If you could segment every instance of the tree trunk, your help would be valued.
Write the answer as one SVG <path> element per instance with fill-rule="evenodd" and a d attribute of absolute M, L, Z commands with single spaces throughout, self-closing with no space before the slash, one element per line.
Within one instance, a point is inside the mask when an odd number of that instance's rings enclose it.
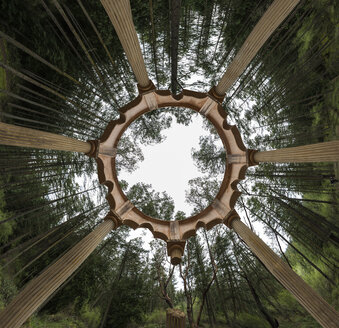
<path fill-rule="evenodd" d="M 171 0 L 171 89 L 173 94 L 177 94 L 178 90 L 177 72 L 178 60 L 178 52 L 179 30 L 180 16 L 181 4 L 181 0 Z"/>

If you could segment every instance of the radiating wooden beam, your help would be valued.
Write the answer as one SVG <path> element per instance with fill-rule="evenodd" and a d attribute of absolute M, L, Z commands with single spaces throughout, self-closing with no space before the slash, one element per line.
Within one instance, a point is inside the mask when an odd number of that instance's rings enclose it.
<path fill-rule="evenodd" d="M 4 123 L 0 121 L 0 144 L 4 145 L 25 147 L 42 149 L 46 149 L 68 151 L 88 153 L 90 152 L 92 147 L 90 143 L 78 140 L 60 135 L 14 125 Z"/>
<path fill-rule="evenodd" d="M 226 224 L 236 232 L 239 236 L 248 246 L 251 250 L 261 261 L 270 272 L 297 300 L 313 317 L 316 320 L 325 328 L 337 328 L 339 321 L 339 314 L 316 292 L 301 278 L 276 254 L 254 233 L 243 223 L 242 223 L 237 215 L 229 217 Z"/>
<path fill-rule="evenodd" d="M 245 41 L 244 43 L 222 77 L 215 90 L 218 96 L 224 96 L 227 91 L 244 71 L 251 61 L 253 59 L 260 49 L 277 28 L 285 19 L 300 1 L 301 0 L 275 0 L 264 14 Z"/>
<path fill-rule="evenodd" d="M 115 226 L 114 221 L 108 218 L 100 224 L 89 234 L 58 260 L 39 275 L 28 283 L 24 288 L 10 303 L 0 314 L 0 328 L 15 328 L 19 327 L 46 301 L 86 259 Z"/>
<path fill-rule="evenodd" d="M 302 146 L 286 148 L 276 150 L 268 151 L 258 151 L 253 154 L 253 161 L 257 163 L 262 162 L 278 162 L 282 163 L 293 162 L 328 162 L 339 161 L 339 140 L 335 140 L 333 141 L 325 142 Z"/>
<path fill-rule="evenodd" d="M 100 0 L 107 13 L 114 27 L 134 73 L 138 83 L 141 88 L 146 88 L 150 86 L 150 81 L 146 69 L 140 46 L 139 42 L 133 22 L 131 9 L 129 0 Z"/>

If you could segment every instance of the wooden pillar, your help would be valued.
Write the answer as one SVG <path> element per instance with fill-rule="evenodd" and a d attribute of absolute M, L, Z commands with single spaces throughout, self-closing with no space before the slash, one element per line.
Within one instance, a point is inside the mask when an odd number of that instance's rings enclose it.
<path fill-rule="evenodd" d="M 255 234 L 244 224 L 242 223 L 237 215 L 233 215 L 228 220 L 227 225 L 232 228 L 245 242 L 252 251 L 272 274 L 298 301 L 324 328 L 337 328 L 339 321 L 339 314 L 321 297 L 307 284 L 277 255 Z"/>
<path fill-rule="evenodd" d="M 86 259 L 105 237 L 115 226 L 115 222 L 111 219 L 107 219 L 100 224 L 89 234 L 58 260 L 47 268 L 38 276 L 30 281 L 23 289 L 0 314 L 0 328 L 16 328 L 21 326 L 66 280 Z"/>
<path fill-rule="evenodd" d="M 151 83 L 148 77 L 139 42 L 133 22 L 131 9 L 129 0 L 100 0 L 107 13 L 113 25 L 121 43 L 140 87 L 145 88 L 149 87 Z"/>
<path fill-rule="evenodd" d="M 302 146 L 286 148 L 276 150 L 268 151 L 258 151 L 253 154 L 253 161 L 257 163 L 262 162 L 279 162 L 283 163 L 288 162 L 326 162 L 339 161 L 339 140 L 332 141 L 326 142 Z"/>
<path fill-rule="evenodd" d="M 4 123 L 0 122 L 0 144 L 12 146 L 29 147 L 31 148 L 46 149 L 68 151 L 88 153 L 90 152 L 92 148 L 91 143 L 78 140 L 60 135 L 55 134 L 33 129 L 18 126 Z"/>
<path fill-rule="evenodd" d="M 166 312 L 166 328 L 185 328 L 186 326 L 185 313 L 177 309 L 173 309 L 169 308 Z"/>
<path fill-rule="evenodd" d="M 229 66 L 218 84 L 215 88 L 215 92 L 220 96 L 223 96 L 236 80 L 241 75 L 260 49 L 277 28 L 285 19 L 300 1 L 298 0 L 275 0 L 264 14 L 247 38 L 237 54 Z"/>

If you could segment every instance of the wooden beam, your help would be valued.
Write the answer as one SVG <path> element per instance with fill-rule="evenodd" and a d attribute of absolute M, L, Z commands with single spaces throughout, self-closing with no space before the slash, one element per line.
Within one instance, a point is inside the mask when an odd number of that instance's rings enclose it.
<path fill-rule="evenodd" d="M 43 149 L 47 149 L 88 153 L 90 152 L 92 147 L 90 143 L 59 135 L 51 133 L 4 123 L 0 122 L 0 144 L 4 145 L 24 147 Z"/>
<path fill-rule="evenodd" d="M 276 150 L 268 151 L 258 151 L 253 154 L 253 161 L 257 163 L 262 162 L 278 162 L 282 163 L 295 162 L 335 162 L 339 161 L 339 140 L 335 140 L 333 141 L 325 142 L 302 146 L 286 148 Z"/>
<path fill-rule="evenodd" d="M 69 251 L 53 264 L 51 265 L 38 276 L 29 282 L 24 288 L 10 303 L 0 314 L 0 324 L 1 328 L 15 328 L 19 327 L 46 301 L 86 259 L 105 237 L 115 226 L 114 220 L 107 219 L 97 226 L 94 230 L 78 243 Z"/>
<path fill-rule="evenodd" d="M 132 18 L 132 14 L 129 0 L 100 0 L 114 27 L 125 52 L 128 60 L 131 66 L 140 87 L 145 88 L 149 87 L 151 84 L 146 69 L 139 42 Z"/>
<path fill-rule="evenodd" d="M 215 92 L 220 96 L 224 96 L 227 91 L 244 71 L 249 64 L 267 40 L 291 12 L 299 2 L 301 0 L 275 0 L 264 14 L 245 41 L 237 54 L 229 66 L 216 87 Z"/>
<path fill-rule="evenodd" d="M 248 246 L 251 250 L 261 261 L 271 273 L 297 300 L 324 328 L 337 328 L 339 321 L 339 315 L 333 307 L 332 307 L 301 278 L 276 254 L 255 234 L 243 223 L 242 223 L 237 215 L 234 215 L 227 219 L 226 224 L 236 232 L 239 236 Z"/>

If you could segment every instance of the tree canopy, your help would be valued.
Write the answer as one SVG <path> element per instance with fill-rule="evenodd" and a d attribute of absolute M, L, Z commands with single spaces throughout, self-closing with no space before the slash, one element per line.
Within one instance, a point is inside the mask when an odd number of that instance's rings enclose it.
<path fill-rule="evenodd" d="M 130 229 L 124 226 L 112 232 L 83 264 L 25 325 L 33 327 L 165 327 L 165 308 L 180 307 L 186 314 L 189 327 L 320 327 L 315 321 L 271 275 L 237 235 L 225 226 L 219 225 L 208 231 L 201 229 L 187 243 L 182 264 L 174 269 L 168 261 L 165 242 L 154 240 L 148 248 L 140 238 L 132 238 Z M 80 140 L 97 139 L 110 121 L 119 118 L 119 109 L 137 96 L 136 81 L 115 31 L 100 1 L 80 0 L 74 1 L 62 0 L 4 1 L 0 3 L 0 121 L 72 137 Z M 309 2 L 303 0 L 268 40 L 227 94 L 222 105 L 229 123 L 237 125 L 247 147 L 253 149 L 275 149 L 338 139 L 339 79 L 338 2 L 331 0 L 317 0 Z M 75 153 L 0 146 L 0 311 L 24 285 L 94 229 L 110 209 L 106 198 L 107 188 L 98 184 L 95 161 Z M 241 195 L 235 207 L 251 230 L 260 234 L 281 258 L 335 308 L 339 307 L 338 247 L 339 241 L 338 210 L 338 163 L 263 163 L 248 170 L 245 180 L 238 185 Z M 131 0 L 132 13 L 147 69 L 155 87 L 178 93 L 184 89 L 206 92 L 217 83 L 248 35 L 272 1 L 193 0 L 149 1 Z M 192 158 L 202 174 L 190 181 L 185 200 L 195 209 L 192 213 L 176 212 L 173 199 L 165 191 L 158 191 L 144 183 L 129 186 L 125 181 L 119 181 L 127 197 L 145 214 L 166 220 L 179 220 L 199 212 L 212 203 L 220 187 L 216 175 L 224 173 L 227 153 L 214 145 L 218 135 L 206 124 L 210 137 L 201 137 L 199 149 L 192 149 Z M 170 128 L 174 120 L 186 126 L 195 118 L 190 109 L 163 108 L 141 116 L 119 142 L 116 170 L 132 172 L 144 158 L 139 144 L 151 145 L 163 142 L 163 131 Z"/>

